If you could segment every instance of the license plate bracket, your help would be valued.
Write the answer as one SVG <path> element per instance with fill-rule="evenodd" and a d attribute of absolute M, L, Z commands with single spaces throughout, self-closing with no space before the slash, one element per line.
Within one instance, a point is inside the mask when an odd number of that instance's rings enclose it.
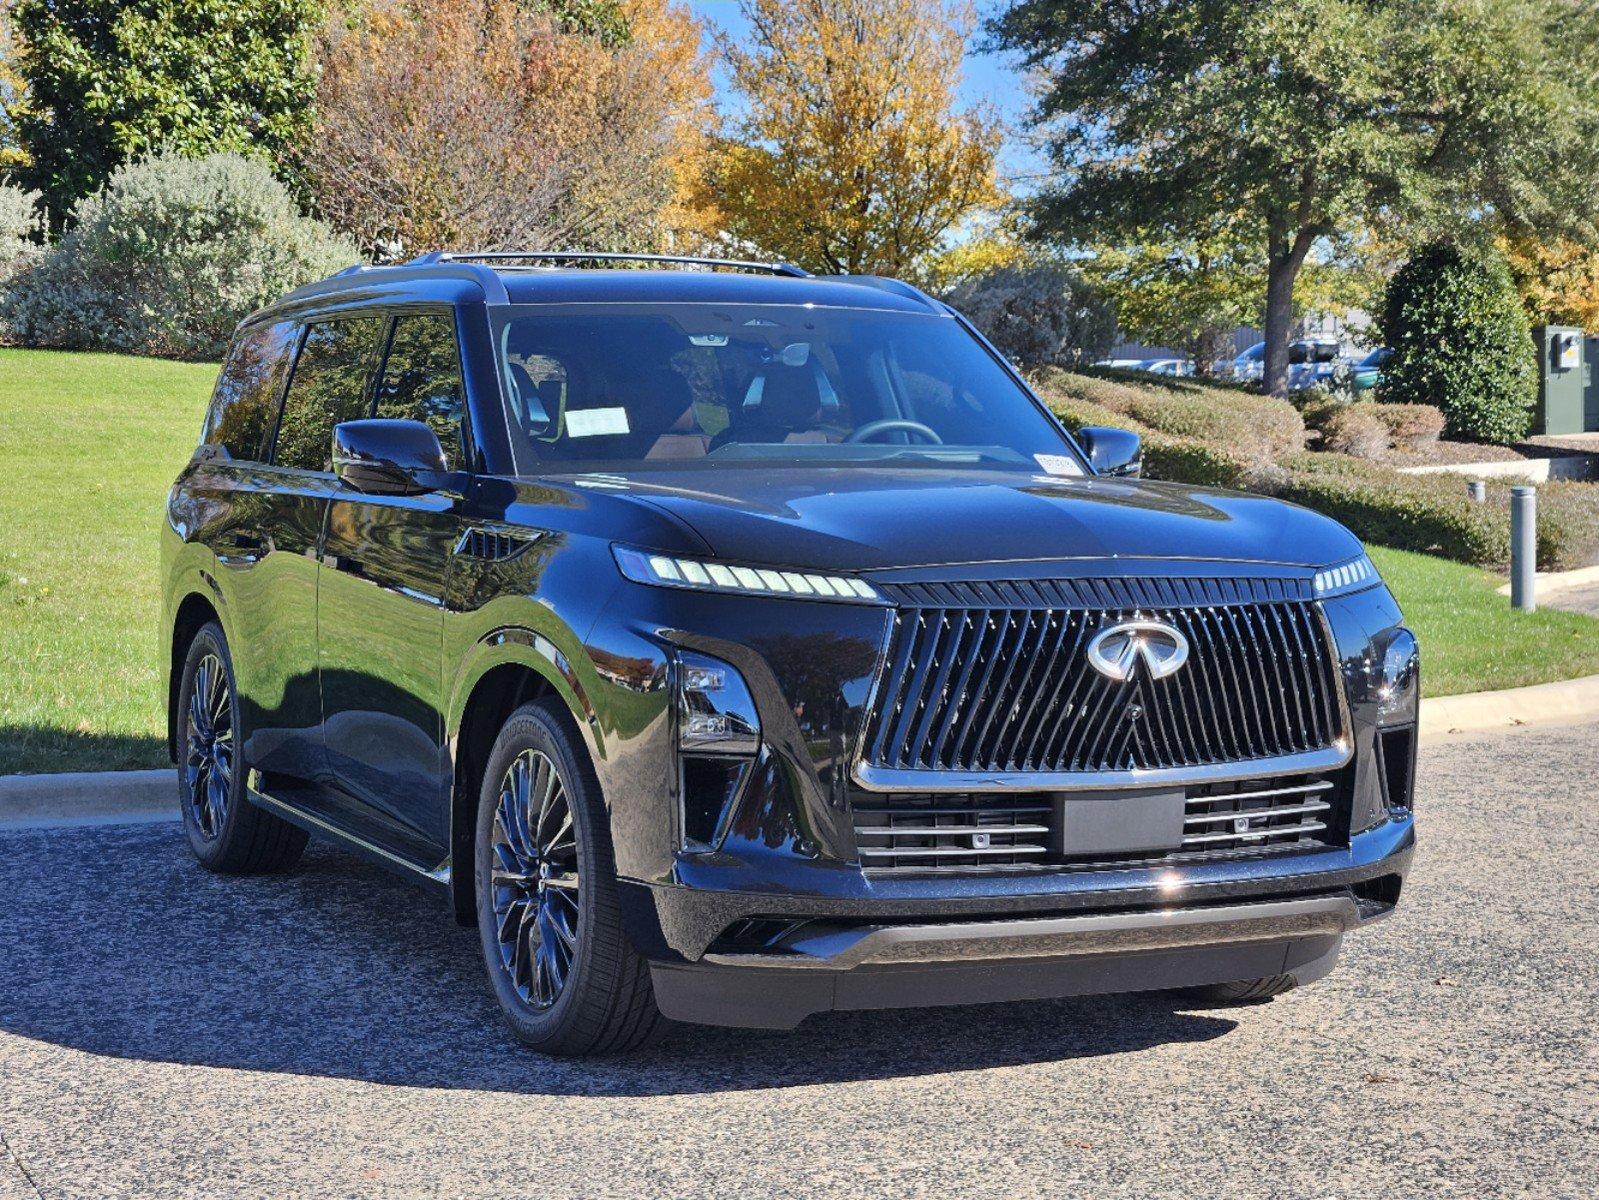
<path fill-rule="evenodd" d="M 1056 795 L 1058 843 L 1054 850 L 1066 859 L 1114 854 L 1127 854 L 1177 850 L 1182 847 L 1186 794 L 1182 789 L 1133 789 L 1065 793 Z"/>

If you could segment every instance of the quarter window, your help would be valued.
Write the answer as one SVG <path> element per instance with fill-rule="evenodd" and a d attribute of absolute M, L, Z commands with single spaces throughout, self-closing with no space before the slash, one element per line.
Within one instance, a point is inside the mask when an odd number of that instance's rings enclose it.
<path fill-rule="evenodd" d="M 222 446 L 233 459 L 254 460 L 262 457 L 292 352 L 297 327 L 292 321 L 251 327 L 237 336 L 218 380 L 202 438 L 203 444 Z"/>
<path fill-rule="evenodd" d="M 284 402 L 276 440 L 275 461 L 280 465 L 303 470 L 330 471 L 332 428 L 341 422 L 360 419 L 368 413 L 367 387 L 375 346 L 383 324 L 379 317 L 362 317 L 309 324 Z"/>
<path fill-rule="evenodd" d="M 463 464 L 462 435 L 464 396 L 453 320 L 443 315 L 407 315 L 396 320 L 377 390 L 375 415 L 380 418 L 416 420 L 427 424 L 438 436 L 448 467 L 457 468 Z"/>

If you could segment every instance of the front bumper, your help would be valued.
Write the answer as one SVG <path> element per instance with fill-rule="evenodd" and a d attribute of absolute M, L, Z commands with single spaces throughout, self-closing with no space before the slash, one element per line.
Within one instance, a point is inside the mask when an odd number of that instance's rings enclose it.
<path fill-rule="evenodd" d="M 942 895 L 900 899 L 699 892 L 683 887 L 630 889 L 634 903 L 650 901 L 673 935 L 697 940 L 737 919 L 784 917 L 797 922 L 790 931 L 755 951 L 726 951 L 715 944 L 691 958 L 660 945 L 651 965 L 657 1001 L 667 1016 L 692 1023 L 789 1029 L 812 1013 L 834 1010 L 932 1006 L 1172 988 L 1288 974 L 1306 984 L 1332 969 L 1344 933 L 1390 913 L 1414 853 L 1411 819 L 1397 816 L 1338 850 L 1234 862 L 1224 872 L 1208 871 L 1066 871 L 996 880 L 943 880 Z M 974 883 L 989 894 L 970 894 Z"/>

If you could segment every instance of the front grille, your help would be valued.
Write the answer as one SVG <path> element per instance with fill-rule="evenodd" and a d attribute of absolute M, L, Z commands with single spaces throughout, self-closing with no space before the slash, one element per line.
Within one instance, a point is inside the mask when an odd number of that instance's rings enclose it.
<path fill-rule="evenodd" d="M 1206 766 L 1297 754 L 1329 748 L 1341 733 L 1335 663 L 1305 582 L 1291 579 L 1111 579 L 883 586 L 898 603 L 885 667 L 864 739 L 863 762 L 882 769 L 1076 773 Z M 1153 681 L 1141 669 L 1127 682 L 1110 679 L 1088 666 L 1086 647 L 1099 630 L 1124 621 L 1153 619 L 1175 626 L 1190 642 L 1189 662 L 1171 676 Z"/>
<path fill-rule="evenodd" d="M 851 796 L 860 866 L 869 874 L 896 874 L 1085 868 L 1191 861 L 1341 844 L 1345 840 L 1348 768 L 1337 773 L 1195 784 L 1186 787 L 1181 845 L 1153 853 L 1083 856 L 1062 843 L 1062 806 L 1073 802 L 1071 794 L 887 794 L 856 791 Z"/>

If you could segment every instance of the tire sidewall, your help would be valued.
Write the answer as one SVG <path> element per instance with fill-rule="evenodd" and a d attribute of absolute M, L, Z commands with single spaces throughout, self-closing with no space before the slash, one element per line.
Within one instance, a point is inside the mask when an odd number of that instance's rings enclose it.
<path fill-rule="evenodd" d="M 240 705 L 232 661 L 225 635 L 214 621 L 202 627 L 191 643 L 184 662 L 176 715 L 178 756 L 177 785 L 185 830 L 194 854 L 202 863 L 210 864 L 221 861 L 246 800 L 245 782 L 247 771 L 243 755 L 244 739 L 240 723 Z M 227 810 L 222 826 L 213 837 L 207 838 L 199 826 L 192 805 L 186 778 L 188 746 L 188 713 L 198 664 L 208 654 L 215 654 L 222 663 L 228 686 L 234 734 L 234 767 Z"/>
<path fill-rule="evenodd" d="M 595 911 L 594 896 L 600 869 L 592 827 L 595 797 L 590 774 L 577 759 L 570 738 L 544 706 L 536 703 L 520 707 L 507 721 L 495 741 L 481 780 L 474 845 L 474 890 L 479 937 L 489 979 L 508 1023 L 521 1041 L 536 1047 L 559 1037 L 566 1028 L 592 973 L 593 939 L 588 932 Z M 549 1010 L 538 1010 L 520 998 L 501 962 L 491 886 L 493 822 L 504 776 L 515 758 L 529 749 L 545 753 L 558 768 L 572 817 L 580 872 L 576 956 L 562 993 Z"/>

